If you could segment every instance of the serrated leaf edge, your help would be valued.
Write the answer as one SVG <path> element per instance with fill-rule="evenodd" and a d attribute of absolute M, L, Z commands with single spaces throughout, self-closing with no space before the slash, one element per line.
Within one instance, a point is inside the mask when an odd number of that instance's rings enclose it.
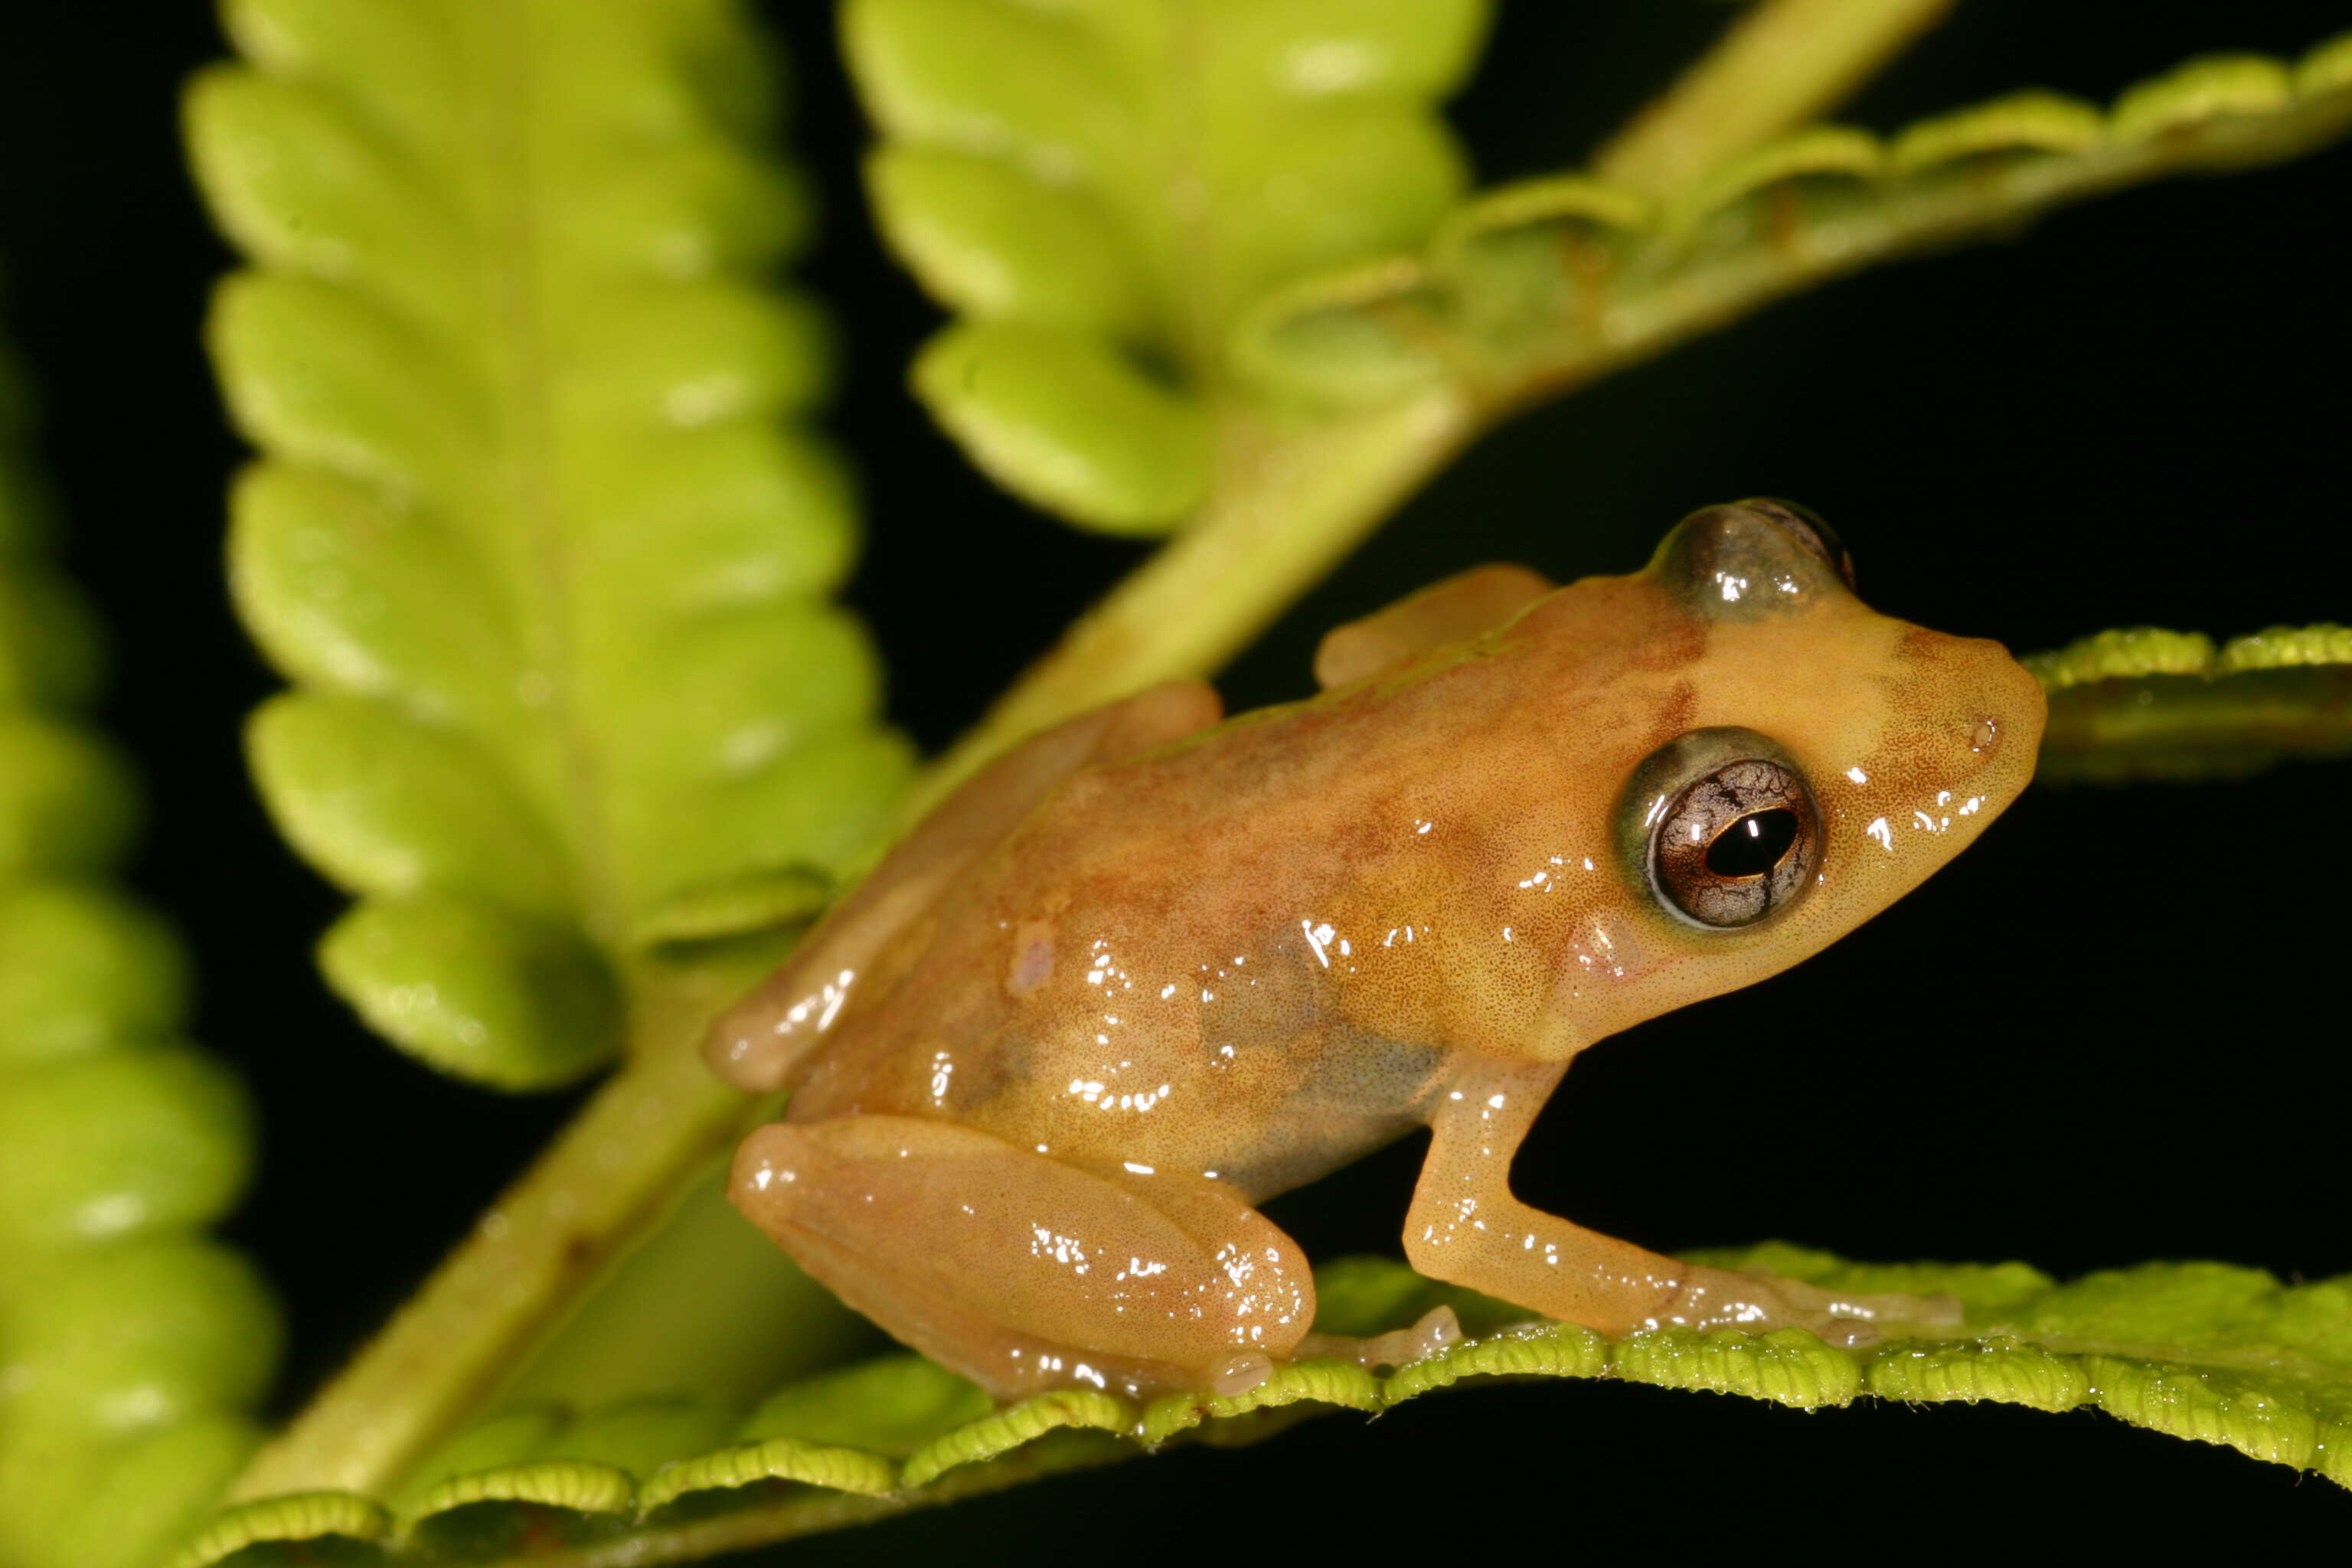
<path fill-rule="evenodd" d="M 1567 357 L 1597 363 L 1677 332 L 1661 322 L 1696 301 L 1698 271 L 1718 263 L 1740 273 L 1743 254 L 1767 253 L 1775 279 L 1732 278 L 1731 290 L 1780 293 L 1817 273 L 1848 272 L 1897 248 L 1957 239 L 1979 227 L 1999 231 L 2059 201 L 2197 166 L 2283 157 L 2338 133 L 2352 118 L 2352 35 L 2323 42 L 2293 63 L 2257 56 L 2201 57 L 2124 90 L 2107 110 L 2053 92 L 2025 91 L 1930 118 L 1882 137 L 1846 126 L 1812 125 L 1751 149 L 1703 178 L 1681 199 L 1664 204 L 1583 172 L 1551 174 L 1475 193 L 1441 221 L 1425 248 L 1295 279 L 1237 314 L 1229 346 L 1235 363 L 1263 388 L 1318 402 L 1352 400 L 1279 346 L 1282 330 L 1310 315 L 1427 300 L 1439 308 L 1470 272 L 1469 253 L 1480 238 L 1549 222 L 1573 222 L 1613 248 L 1572 265 L 1622 283 L 1604 287 L 1573 324 L 1580 345 Z M 1431 376 L 1445 370 L 1505 406 L 1569 378 L 1523 331 L 1508 334 L 1496 363 L 1464 376 L 1475 350 L 1440 321 L 1400 326 L 1401 357 Z M 1847 186 L 1869 195 L 1852 210 L 1815 223 L 1776 203 L 1806 183 Z M 1999 200 L 1959 173 L 2003 157 L 2020 165 Z M 1762 241 L 1727 216 L 1763 203 Z M 1360 395 L 1378 400 L 1399 395 L 1399 384 L 1382 380 Z M 1622 302 L 1628 288 L 1665 303 L 1634 309 Z M 1738 308 L 1719 303 L 1704 311 L 1708 323 Z"/>
<path fill-rule="evenodd" d="M 2121 1355 L 2105 1348 L 2060 1349 L 1995 1328 L 1960 1340 L 1891 1339 L 1858 1350 L 1833 1346 L 1801 1328 L 1752 1335 L 1735 1330 L 1657 1329 L 1614 1341 L 1572 1324 L 1532 1321 L 1467 1340 L 1381 1376 L 1340 1361 L 1292 1363 L 1259 1389 L 1234 1398 L 1173 1394 L 1141 1405 L 1087 1388 L 1057 1391 L 1006 1405 L 922 1445 L 900 1465 L 869 1451 L 778 1436 L 665 1464 L 640 1485 L 611 1467 L 560 1458 L 510 1465 L 443 1482 L 402 1518 L 396 1535 L 410 1540 L 441 1510 L 488 1501 L 512 1500 L 570 1510 L 613 1526 L 661 1524 L 663 1512 L 688 1500 L 773 1483 L 912 1505 L 963 1488 L 957 1477 L 1011 1457 L 1058 1433 L 1115 1435 L 1146 1450 L 1262 1411 L 1299 1405 L 1371 1415 L 1477 1377 L 1609 1379 L 1684 1391 L 1741 1394 L 1802 1410 L 1843 1407 L 1868 1397 L 1914 1404 L 2001 1403 L 2055 1412 L 2089 1406 L 2159 1433 L 2233 1447 L 2255 1458 L 2311 1470 L 2352 1488 L 2352 1396 L 2339 1412 L 2316 1407 L 2294 1390 L 2251 1385 L 2248 1372 L 2217 1362 Z M 338 1533 L 380 1542 L 395 1533 L 381 1507 L 348 1494 L 311 1494 L 252 1502 L 219 1518 L 173 1568 L 213 1568 L 249 1544 Z"/>

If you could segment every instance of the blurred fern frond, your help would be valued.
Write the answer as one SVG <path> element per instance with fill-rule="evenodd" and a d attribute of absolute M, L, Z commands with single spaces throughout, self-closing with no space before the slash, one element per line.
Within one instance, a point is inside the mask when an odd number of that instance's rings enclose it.
<path fill-rule="evenodd" d="M 245 60 L 203 72 L 186 95 L 186 140 L 211 210 L 254 265 L 220 286 L 208 336 L 231 414 L 261 453 L 232 496 L 232 585 L 249 630 L 294 686 L 254 716 L 250 758 L 271 813 L 294 846 L 358 901 L 320 944 L 328 980 L 378 1031 L 441 1070 L 506 1089 L 558 1086 L 622 1059 L 627 1066 L 501 1210 L 511 1225 L 478 1234 L 305 1422 L 264 1457 L 250 1487 L 383 1483 L 490 1386 L 728 1139 L 743 1108 L 701 1071 L 691 1047 L 706 1017 L 772 963 L 885 819 L 910 765 L 909 747 L 878 721 L 879 670 L 863 630 L 832 599 L 856 549 L 856 503 L 843 462 L 805 422 L 831 375 L 825 331 L 809 301 L 772 280 L 808 230 L 807 193 L 771 152 L 779 97 L 766 42 L 730 0 L 500 1 L 230 0 L 224 16 Z"/>
<path fill-rule="evenodd" d="M 76 590 L 48 561 L 49 510 L 28 458 L 24 388 L 12 363 L 0 363 L 0 1558 L 15 1568 L 143 1568 L 189 1531 L 259 1440 L 250 1414 L 275 1366 L 282 1332 L 273 1301 L 247 1260 L 205 1233 L 241 1194 L 254 1163 L 250 1121 L 241 1087 L 214 1058 L 184 1041 L 191 985 L 178 937 L 116 884 L 141 812 L 125 762 L 94 732 L 85 713 L 101 678 L 98 634 Z"/>

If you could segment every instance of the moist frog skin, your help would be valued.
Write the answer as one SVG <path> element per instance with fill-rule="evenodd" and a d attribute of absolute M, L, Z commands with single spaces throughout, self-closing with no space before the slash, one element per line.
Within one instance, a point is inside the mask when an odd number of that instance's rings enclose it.
<path fill-rule="evenodd" d="M 1521 1205 L 1509 1192 L 1511 1157 L 1577 1051 L 1646 1018 L 1752 983 L 1805 959 L 1899 899 L 1967 845 L 2031 779 L 2044 710 L 2039 685 L 1998 646 L 1880 616 L 1853 594 L 1850 561 L 1824 523 L 1790 502 L 1753 500 L 1701 510 L 1675 527 L 1643 571 L 1557 587 L 1521 567 L 1480 567 L 1330 634 L 1317 657 L 1318 697 L 1227 719 L 1206 684 L 1174 682 L 1071 721 L 1019 746 L 949 798 L 707 1041 L 711 1067 L 747 1091 L 791 1091 L 783 1117 L 745 1139 L 730 1176 L 733 1203 L 812 1274 L 900 1340 L 1007 1398 L 1062 1386 L 1242 1393 L 1306 1354 L 1396 1363 L 1457 1332 L 1445 1312 L 1377 1342 L 1316 1337 L 1310 1260 L 1255 1205 L 1421 1127 L 1432 1137 L 1402 1237 L 1416 1270 L 1614 1335 L 1664 1324 L 1804 1329 L 1860 1343 L 1890 1321 L 1944 1321 L 1948 1301 L 1854 1296 L 1683 1263 Z"/>

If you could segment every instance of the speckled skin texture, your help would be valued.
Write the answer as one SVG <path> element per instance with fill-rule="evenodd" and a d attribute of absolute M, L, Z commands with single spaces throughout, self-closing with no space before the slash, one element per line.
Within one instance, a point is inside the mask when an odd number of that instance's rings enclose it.
<path fill-rule="evenodd" d="M 1652 1016 L 1749 984 L 1811 955 L 1903 895 L 1962 847 L 2029 780 L 2043 710 L 2039 687 L 1996 644 L 1937 635 L 1874 614 L 1851 594 L 1814 536 L 1771 505 L 1744 502 L 1685 519 L 1644 573 L 1550 591 L 1518 569 L 1474 572 L 1334 635 L 1318 661 L 1322 696 L 1218 722 L 1214 693 L 1192 683 L 1160 689 L 1034 740 L 954 796 L 709 1041 L 713 1067 L 747 1089 L 793 1090 L 785 1119 L 746 1140 L 734 1168 L 735 1202 L 805 1267 L 903 1340 L 1006 1396 L 1059 1385 L 1244 1389 L 1297 1350 L 1314 1316 L 1307 1260 L 1252 1206 L 1423 1124 L 1434 1134 L 1403 1237 L 1415 1268 L 1611 1333 L 1660 1322 L 1806 1327 L 1851 1342 L 1885 1317 L 1934 1317 L 1936 1303 L 1832 1300 L 1801 1287 L 1688 1267 L 1519 1205 L 1507 1186 L 1510 1155 L 1577 1050 Z M 1710 931 L 1668 909 L 1651 881 L 1644 826 L 1679 783 L 1643 762 L 1692 730 L 1756 731 L 1802 773 L 1819 806 L 1819 868 L 1801 893 L 1751 927 Z"/>

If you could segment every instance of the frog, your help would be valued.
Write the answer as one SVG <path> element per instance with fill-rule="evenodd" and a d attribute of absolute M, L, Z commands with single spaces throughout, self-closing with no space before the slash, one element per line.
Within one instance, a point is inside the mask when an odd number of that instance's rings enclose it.
<path fill-rule="evenodd" d="M 811 1275 L 901 1342 L 1006 1400 L 1067 1388 L 1236 1396 L 1318 1354 L 1399 1365 L 1459 1337 L 1450 1310 L 1370 1342 L 1318 1334 L 1311 1261 L 1260 1205 L 1410 1133 L 1429 1138 L 1401 1231 L 1404 1259 L 1420 1274 L 1612 1337 L 1664 1329 L 1811 1331 L 1838 1345 L 1957 1319 L 1949 1299 L 1851 1294 L 1675 1259 L 1529 1206 L 1512 1195 L 1513 1156 L 1577 1054 L 1647 1019 L 1763 980 L 1817 952 L 1907 893 L 1971 842 L 2030 781 L 2045 710 L 2040 685 L 1996 642 L 1936 632 L 1874 612 L 1856 595 L 1851 554 L 1824 520 L 1796 503 L 1761 498 L 1699 509 L 1673 527 L 1642 571 L 1559 585 L 1524 566 L 1475 567 L 1328 634 L 1315 655 L 1317 696 L 1229 717 L 1206 682 L 1172 680 L 1068 721 L 1013 748 L 934 810 L 704 1042 L 709 1066 L 747 1093 L 785 1096 L 782 1114 L 742 1140 L 728 1177 L 731 1203 Z"/>

